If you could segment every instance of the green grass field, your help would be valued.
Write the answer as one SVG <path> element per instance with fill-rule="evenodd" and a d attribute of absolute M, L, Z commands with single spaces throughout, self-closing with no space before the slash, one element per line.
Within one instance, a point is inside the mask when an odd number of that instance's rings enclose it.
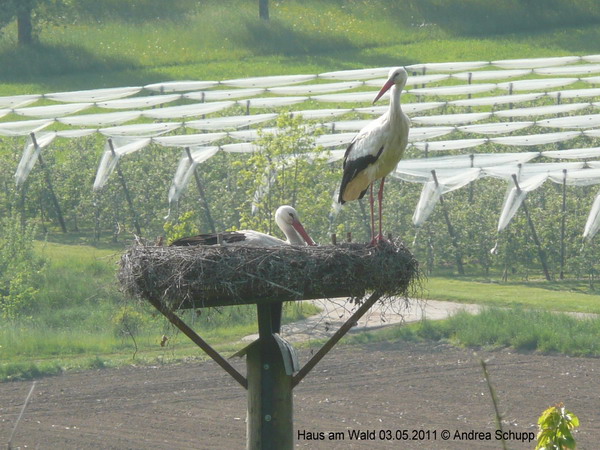
<path fill-rule="evenodd" d="M 363 1 L 271 1 L 271 22 L 259 21 L 256 3 L 237 0 L 175 1 L 168 14 L 159 0 L 102 2 L 100 10 L 95 1 L 79 0 L 77 10 L 61 22 L 44 24 L 39 30 L 39 43 L 29 49 L 15 46 L 15 23 L 7 27 L 0 39 L 0 95 L 6 95 L 146 84 L 162 81 L 189 79 L 223 79 L 263 75 L 309 73 L 377 66 L 405 65 L 420 62 L 487 60 L 598 53 L 600 9 L 593 0 L 553 1 L 553 8 L 536 9 L 535 2 L 469 0 L 460 3 L 448 0 L 415 2 Z M 47 260 L 44 285 L 37 306 L 25 319 L 0 325 L 0 379 L 18 379 L 60 372 L 64 368 L 101 367 L 132 362 L 176 360 L 203 355 L 144 305 L 125 303 L 118 289 L 115 272 L 122 246 L 105 243 L 90 247 L 86 234 L 53 235 L 37 243 L 36 251 Z M 577 354 L 599 354 L 590 337 L 574 337 L 569 345 L 560 342 L 560 332 L 552 331 L 541 337 L 531 337 L 530 322 L 540 320 L 549 330 L 580 329 L 595 337 L 599 326 L 543 313 L 522 314 L 527 309 L 600 313 L 600 297 L 583 282 L 538 283 L 526 282 L 499 283 L 486 280 L 431 277 L 423 286 L 427 298 L 521 308 L 519 314 L 529 320 L 519 321 L 504 315 L 501 323 L 513 323 L 509 335 L 485 336 L 485 332 L 505 312 L 493 312 L 497 316 L 458 317 L 418 332 L 412 326 L 383 332 L 384 339 L 427 337 L 470 345 L 504 345 Z M 255 322 L 251 310 L 241 309 L 186 317 L 220 350 L 231 351 L 238 337 L 254 332 Z M 125 307 L 138 327 L 136 342 L 119 332 L 117 317 Z M 310 314 L 315 310 L 290 308 L 287 320 Z M 171 336 L 166 349 L 157 344 L 163 334 Z M 459 333 L 460 329 L 481 331 L 468 336 Z"/>

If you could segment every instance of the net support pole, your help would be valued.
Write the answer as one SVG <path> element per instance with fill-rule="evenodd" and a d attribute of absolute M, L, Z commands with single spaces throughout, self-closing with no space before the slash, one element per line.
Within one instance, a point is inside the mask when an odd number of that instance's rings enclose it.
<path fill-rule="evenodd" d="M 562 280 L 564 279 L 565 249 L 565 240 L 566 218 L 566 187 L 567 169 L 563 169 L 562 197 L 561 222 L 560 247 L 560 264 L 559 279 Z"/>
<path fill-rule="evenodd" d="M 212 233 L 215 234 L 216 232 L 214 221 L 211 214 L 210 209 L 200 177 L 196 169 L 194 173 L 195 180 L 199 195 L 199 198 L 204 207 L 206 218 Z M 194 163 L 189 147 L 186 147 L 185 149 L 189 159 L 192 164 Z"/>
<path fill-rule="evenodd" d="M 132 217 L 134 226 L 138 235 L 141 236 L 141 229 L 137 218 L 137 214 L 133 204 L 127 184 L 124 176 L 117 161 L 116 169 L 118 176 L 124 192 Z M 108 141 L 109 147 L 114 156 L 116 157 L 116 153 L 114 149 L 114 145 L 112 139 L 109 138 Z"/>
<path fill-rule="evenodd" d="M 527 221 L 530 228 L 531 234 L 538 251 L 538 254 L 546 280 L 551 281 L 552 279 L 548 267 L 547 260 L 545 252 L 542 247 L 541 243 L 539 239 L 533 222 L 527 207 L 525 198 L 522 203 L 523 210 L 526 216 Z M 516 175 L 512 174 L 513 180 L 518 191 L 521 192 Z"/>
<path fill-rule="evenodd" d="M 45 164 L 40 151 L 38 154 L 38 160 L 42 169 L 47 187 L 51 197 L 54 208 L 55 209 L 60 226 L 63 233 L 67 233 L 66 223 L 65 222 L 60 205 L 54 191 L 50 176 L 49 170 Z M 39 147 L 35 135 L 33 132 L 30 135 L 33 144 L 36 149 L 40 148 Z"/>
<path fill-rule="evenodd" d="M 440 195 L 439 201 L 447 227 L 451 240 L 453 246 L 455 250 L 455 257 L 457 268 L 459 275 L 465 275 L 462 259 L 462 252 L 458 241 L 458 237 L 453 227 L 442 195 Z M 436 171 L 432 170 L 431 172 L 435 183 L 437 188 L 439 185 L 439 180 L 438 182 Z"/>

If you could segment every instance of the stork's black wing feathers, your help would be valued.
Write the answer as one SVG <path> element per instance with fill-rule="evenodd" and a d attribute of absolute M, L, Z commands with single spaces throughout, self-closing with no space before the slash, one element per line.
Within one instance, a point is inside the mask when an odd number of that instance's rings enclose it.
<path fill-rule="evenodd" d="M 384 150 L 384 145 L 380 148 L 376 155 L 366 155 L 353 159 L 348 160 L 348 156 L 353 144 L 352 142 L 345 153 L 343 168 L 344 170 L 342 180 L 339 192 L 338 202 L 342 204 L 346 203 L 343 199 L 343 193 L 348 183 L 360 172 L 376 161 Z M 367 189 L 366 189 L 357 197 L 360 199 L 364 197 Z"/>
<path fill-rule="evenodd" d="M 173 246 L 187 246 L 210 245 L 216 245 L 218 242 L 217 234 L 203 234 L 189 237 L 184 237 L 176 240 L 169 245 Z M 242 233 L 232 231 L 220 233 L 224 243 L 229 243 L 238 242 L 246 240 L 246 236 Z"/>

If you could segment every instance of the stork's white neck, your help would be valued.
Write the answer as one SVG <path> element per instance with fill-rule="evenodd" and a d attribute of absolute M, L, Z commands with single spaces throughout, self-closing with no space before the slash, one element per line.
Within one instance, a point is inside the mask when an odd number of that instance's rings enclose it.
<path fill-rule="evenodd" d="M 278 223 L 280 228 L 287 238 L 287 242 L 291 245 L 305 245 L 305 241 L 303 239 L 292 225 L 285 222 Z"/>
<path fill-rule="evenodd" d="M 390 90 L 390 99 L 389 116 L 392 121 L 399 120 L 403 114 L 401 106 L 400 97 L 403 88 L 399 88 L 397 85 L 393 85 Z"/>

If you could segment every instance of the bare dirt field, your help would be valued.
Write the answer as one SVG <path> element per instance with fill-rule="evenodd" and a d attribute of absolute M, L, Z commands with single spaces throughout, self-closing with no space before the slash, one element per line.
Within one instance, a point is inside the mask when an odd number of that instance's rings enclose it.
<path fill-rule="evenodd" d="M 536 420 L 542 410 L 561 400 L 580 417 L 581 426 L 576 435 L 579 449 L 596 449 L 600 440 L 600 359 L 516 353 L 505 350 L 492 352 L 461 349 L 443 344 L 395 342 L 336 347 L 294 391 L 296 446 L 300 448 L 427 448 L 503 448 L 496 438 L 493 407 L 478 359 L 486 358 L 504 420 L 503 427 L 509 438 L 508 448 L 534 448 L 534 442 L 524 443 L 515 440 L 536 431 Z M 245 446 L 246 395 L 243 389 L 212 362 L 196 362 L 186 364 L 151 367 L 130 367 L 73 373 L 38 380 L 32 398 L 13 440 L 13 448 L 71 449 L 239 449 Z M 0 445 L 5 445 L 32 382 L 0 383 Z M 350 439 L 349 431 L 374 431 L 374 440 L 360 442 Z M 307 432 L 324 434 L 324 440 L 307 440 Z M 340 432 L 344 440 L 330 440 L 328 432 Z M 299 354 L 303 363 L 310 356 L 307 350 Z M 450 432 L 450 440 L 442 440 L 443 429 Z M 244 360 L 234 362 L 244 374 Z M 403 440 L 403 430 L 407 430 L 408 437 L 422 440 Z M 463 433 L 464 440 L 456 440 L 456 431 Z"/>

